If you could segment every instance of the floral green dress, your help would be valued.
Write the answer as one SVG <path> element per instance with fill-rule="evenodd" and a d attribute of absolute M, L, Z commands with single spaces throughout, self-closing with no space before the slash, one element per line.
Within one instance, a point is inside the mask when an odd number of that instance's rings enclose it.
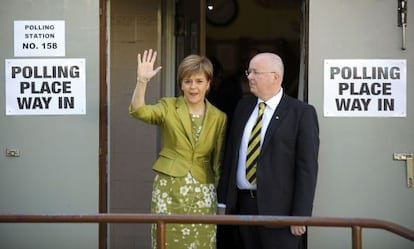
<path fill-rule="evenodd" d="M 217 203 L 216 190 L 214 184 L 201 184 L 189 173 L 184 177 L 173 177 L 158 172 L 155 177 L 152 196 L 151 208 L 151 212 L 157 214 L 179 214 L 198 215 L 215 214 Z M 166 249 L 216 249 L 216 224 L 167 224 L 166 229 Z M 197 143 L 202 128 L 203 116 L 195 115 L 191 115 L 194 138 Z M 156 225 L 154 224 L 151 231 L 152 245 L 153 249 L 157 249 L 156 240 L 157 236 L 156 231 Z"/>

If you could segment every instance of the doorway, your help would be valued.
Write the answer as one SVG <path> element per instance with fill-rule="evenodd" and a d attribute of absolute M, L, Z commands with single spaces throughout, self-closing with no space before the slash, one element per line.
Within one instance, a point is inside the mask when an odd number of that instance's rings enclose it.
<path fill-rule="evenodd" d="M 303 24 L 304 16 L 301 1 L 270 1 L 262 0 L 240 1 L 234 0 L 225 2 L 233 4 L 227 4 L 226 10 L 221 10 L 218 4 L 224 1 L 218 1 L 208 0 L 206 14 L 206 55 L 210 57 L 215 58 L 222 64 L 222 74 L 223 78 L 238 77 L 246 78 L 243 71 L 247 69 L 248 62 L 253 55 L 258 52 L 270 52 L 277 53 L 283 60 L 285 64 L 285 76 L 283 87 L 286 93 L 293 97 L 298 97 L 298 92 L 301 49 L 303 33 Z M 247 94 L 246 86 L 242 83 L 243 94 Z M 218 2 L 216 7 L 214 7 L 215 2 Z M 213 13 L 216 11 L 220 13 Z"/>
<path fill-rule="evenodd" d="M 244 72 L 247 68 L 250 58 L 258 52 L 272 52 L 281 56 L 285 64 L 285 75 L 283 85 L 284 91 L 290 96 L 307 101 L 306 87 L 307 83 L 305 63 L 306 59 L 307 33 L 306 29 L 307 17 L 306 11 L 307 1 L 303 0 L 289 1 L 275 1 L 253 0 L 248 1 L 208 0 L 199 1 L 185 0 L 178 0 L 175 6 L 175 68 L 181 62 L 184 57 L 192 53 L 198 53 L 206 55 L 213 63 L 215 77 L 208 97 L 211 102 L 227 114 L 230 124 L 234 109 L 239 99 L 243 96 L 249 94 L 247 79 Z M 216 85 L 221 93 L 218 98 L 212 94 Z M 232 242 L 218 248 L 232 248 Z M 180 93 L 176 90 L 176 96 Z M 302 248 L 306 248 L 305 242 Z M 219 80 L 220 84 L 215 85 Z"/>
<path fill-rule="evenodd" d="M 153 103 L 162 96 L 171 95 L 175 93 L 175 68 L 184 56 L 190 53 L 201 53 L 211 58 L 215 57 L 223 66 L 223 78 L 230 78 L 245 70 L 251 51 L 266 51 L 278 53 L 285 60 L 286 72 L 284 90 L 294 97 L 302 98 L 300 91 L 301 81 L 305 81 L 303 76 L 299 76 L 303 59 L 302 25 L 303 21 L 302 1 L 261 1 L 257 0 L 243 1 L 234 1 L 237 5 L 237 15 L 227 24 L 218 26 L 203 20 L 199 23 L 200 17 L 206 14 L 206 0 L 200 1 L 180 0 L 175 2 L 175 6 L 171 6 L 170 1 L 162 0 L 148 2 L 144 0 L 126 0 L 124 1 L 111 1 L 109 22 L 110 30 L 109 38 L 110 56 L 109 66 L 108 133 L 108 152 L 107 211 L 114 213 L 149 213 L 153 175 L 151 167 L 157 156 L 160 146 L 157 128 L 132 119 L 128 114 L 128 107 L 135 84 L 136 68 L 136 53 L 145 49 L 154 48 L 161 52 L 157 63 L 162 64 L 163 68 L 161 75 L 153 80 L 148 92 L 148 102 Z M 150 248 L 150 224 L 110 224 L 108 228 L 108 248 Z M 186 25 L 184 30 L 180 29 L 180 15 L 188 20 L 197 20 Z M 165 28 L 164 23 L 175 18 L 175 28 Z M 244 85 L 240 84 L 242 95 Z M 245 80 L 244 73 L 239 79 Z"/>
<path fill-rule="evenodd" d="M 232 119 L 233 112 L 239 99 L 249 93 L 248 81 L 244 71 L 248 68 L 249 60 L 256 54 L 262 52 L 270 52 L 278 54 L 283 60 L 285 65 L 285 73 L 282 87 L 289 96 L 306 100 L 304 87 L 305 77 L 304 63 L 305 25 L 305 1 L 268 1 L 262 0 L 238 1 L 206 0 L 206 23 L 205 34 L 206 54 L 213 62 L 215 77 L 208 97 L 211 102 L 227 114 L 230 123 Z"/>
<path fill-rule="evenodd" d="M 278 54 L 284 62 L 285 72 L 282 86 L 286 94 L 292 97 L 307 101 L 307 92 L 305 88 L 307 84 L 305 63 L 306 59 L 307 33 L 306 29 L 307 17 L 306 11 L 307 1 L 272 1 L 260 0 L 242 1 L 206 0 L 206 13 L 205 54 L 212 61 L 214 69 L 214 76 L 208 96 L 209 101 L 226 113 L 230 125 L 232 121 L 233 112 L 240 98 L 250 94 L 248 82 L 245 72 L 252 57 L 258 53 L 265 52 L 270 52 Z M 218 249 L 232 249 L 241 248 L 238 244 L 237 231 L 234 226 L 219 225 L 217 236 Z M 307 248 L 307 239 L 305 235 L 300 248 Z"/>

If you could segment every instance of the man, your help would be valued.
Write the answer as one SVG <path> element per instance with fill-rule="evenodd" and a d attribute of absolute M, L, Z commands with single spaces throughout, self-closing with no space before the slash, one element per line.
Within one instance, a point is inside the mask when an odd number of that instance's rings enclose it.
<path fill-rule="evenodd" d="M 283 62 L 278 55 L 270 53 L 260 53 L 253 57 L 246 72 L 249 82 L 250 91 L 253 95 L 240 100 L 234 114 L 233 121 L 229 134 L 221 178 L 218 189 L 219 213 L 225 213 L 229 214 L 252 215 L 311 216 L 316 184 L 318 167 L 319 131 L 317 115 L 313 106 L 290 97 L 283 92 L 282 84 L 284 69 Z M 275 227 L 265 226 L 240 226 L 239 231 L 244 249 L 298 249 L 301 237 L 306 231 L 306 226 Z M 251 138 L 252 131 L 257 134 L 255 138 Z M 256 140 L 257 148 L 252 148 Z M 259 112 L 259 106 L 264 107 Z"/>

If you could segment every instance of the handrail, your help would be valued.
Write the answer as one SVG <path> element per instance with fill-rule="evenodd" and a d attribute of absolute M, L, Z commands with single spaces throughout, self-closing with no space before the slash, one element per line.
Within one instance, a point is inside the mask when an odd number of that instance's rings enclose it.
<path fill-rule="evenodd" d="M 165 241 L 165 227 L 166 223 L 180 223 L 185 224 L 202 223 L 206 224 L 249 225 L 271 225 L 275 226 L 286 225 L 299 225 L 329 227 L 348 227 L 352 228 L 352 249 L 362 249 L 362 228 L 383 229 L 408 239 L 414 241 L 414 230 L 405 227 L 385 220 L 361 218 L 316 217 L 281 216 L 241 215 L 167 215 L 145 214 L 118 214 L 110 213 L 108 214 L 96 214 L 44 215 L 27 215 L 23 214 L 4 215 L 0 215 L 0 223 L 157 223 L 157 241 L 160 249 L 164 249 Z"/>

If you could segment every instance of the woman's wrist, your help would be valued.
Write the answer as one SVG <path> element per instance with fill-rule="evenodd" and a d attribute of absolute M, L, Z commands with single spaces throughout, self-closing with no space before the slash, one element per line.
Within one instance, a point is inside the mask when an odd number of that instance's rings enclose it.
<path fill-rule="evenodd" d="M 149 79 L 144 77 L 137 77 L 137 84 L 141 83 L 142 84 L 147 84 L 149 81 Z"/>

